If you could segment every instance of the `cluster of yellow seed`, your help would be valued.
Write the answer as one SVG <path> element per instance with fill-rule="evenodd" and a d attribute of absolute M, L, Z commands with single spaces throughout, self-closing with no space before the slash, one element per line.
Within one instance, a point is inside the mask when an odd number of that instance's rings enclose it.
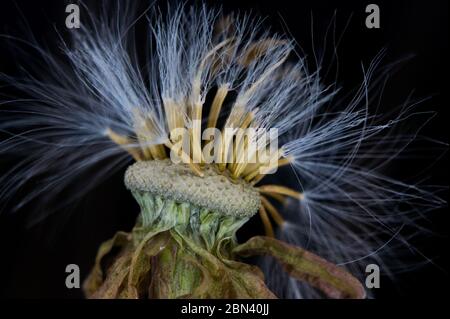
<path fill-rule="evenodd" d="M 180 139 L 169 136 L 163 144 L 154 144 L 155 136 L 158 136 L 154 117 L 150 114 L 143 114 L 139 110 L 134 111 L 134 128 L 135 136 L 131 137 L 123 136 L 108 128 L 107 134 L 112 141 L 121 146 L 138 161 L 164 160 L 169 158 L 170 152 L 175 152 L 182 162 L 186 164 L 200 177 L 204 176 L 204 168 L 211 166 L 204 161 L 202 150 L 206 143 L 212 141 L 202 141 L 202 120 L 204 116 L 204 105 L 199 99 L 201 87 L 201 77 L 208 62 L 216 56 L 219 51 L 223 57 L 233 44 L 233 39 L 226 39 L 212 48 L 203 59 L 193 80 L 191 97 L 181 105 L 173 99 L 167 98 L 162 99 L 165 116 L 166 126 L 170 133 L 179 128 L 188 130 L 191 148 L 188 154 L 176 146 Z M 214 165 L 218 172 L 236 182 L 244 181 L 253 187 L 266 175 L 260 168 L 265 167 L 269 171 L 290 163 L 290 158 L 283 157 L 283 153 L 280 148 L 271 158 L 259 158 L 256 151 L 249 151 L 249 141 L 247 137 L 235 137 L 226 134 L 225 129 L 238 129 L 257 128 L 254 111 L 249 111 L 245 104 L 246 99 L 245 95 L 249 96 L 266 78 L 273 70 L 285 62 L 287 55 L 268 69 L 248 88 L 244 97 L 235 101 L 221 131 L 224 137 L 220 142 Z M 259 191 L 261 198 L 259 211 L 268 235 L 273 236 L 273 231 L 268 213 L 276 224 L 283 225 L 283 219 L 275 207 L 264 195 L 268 195 L 280 201 L 284 202 L 286 196 L 302 199 L 302 194 L 291 189 L 277 185 L 266 185 L 254 188 Z M 230 92 L 229 86 L 225 84 L 218 87 L 210 106 L 205 128 L 217 128 L 219 119 L 225 100 Z M 241 64 L 248 65 L 271 47 L 284 44 L 278 39 L 269 39 L 259 40 L 246 47 L 246 51 L 241 56 Z"/>

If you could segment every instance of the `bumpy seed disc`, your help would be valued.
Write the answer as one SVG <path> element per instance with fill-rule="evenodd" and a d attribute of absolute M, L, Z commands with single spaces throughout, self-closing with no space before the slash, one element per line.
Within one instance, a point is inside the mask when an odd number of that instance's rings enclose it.
<path fill-rule="evenodd" d="M 203 177 L 196 175 L 187 165 L 181 164 L 174 164 L 168 159 L 164 160 L 140 161 L 135 163 L 128 168 L 125 174 L 125 185 L 129 190 L 134 191 L 146 192 L 179 202 L 185 202 L 220 213 L 227 215 L 240 216 L 251 216 L 256 213 L 260 205 L 260 199 L 259 192 L 249 184 L 242 180 L 232 181 L 226 176 L 218 172 L 211 166 L 202 167 Z"/>

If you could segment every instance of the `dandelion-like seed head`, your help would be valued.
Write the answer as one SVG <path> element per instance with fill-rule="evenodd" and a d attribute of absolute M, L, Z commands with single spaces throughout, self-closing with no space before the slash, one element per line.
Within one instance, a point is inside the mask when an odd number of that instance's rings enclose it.
<path fill-rule="evenodd" d="M 10 133 L 18 128 L 23 131 L 2 142 L 0 153 L 26 154 L 25 158 L 1 179 L 0 197 L 10 198 L 32 179 L 44 175 L 44 184 L 17 201 L 15 210 L 40 197 L 45 203 L 100 162 L 102 167 L 88 177 L 92 181 L 101 181 L 126 164 L 125 184 L 141 206 L 140 220 L 130 236 L 119 233 L 99 250 L 98 260 L 109 253 L 115 244 L 126 252 L 117 259 L 113 273 L 119 277 L 104 277 L 99 261 L 94 269 L 85 289 L 89 295 L 102 297 L 140 297 L 144 293 L 155 297 L 318 297 L 316 289 L 331 297 L 364 297 L 364 289 L 343 267 L 358 276 L 369 257 L 388 270 L 394 250 L 388 248 L 393 240 L 420 254 L 400 233 L 403 225 L 414 226 L 419 210 L 421 214 L 443 204 L 434 190 L 395 180 L 381 173 L 387 163 L 397 157 L 418 133 L 396 135 L 396 125 L 415 115 L 412 105 L 387 118 L 370 114 L 371 93 L 376 93 L 376 84 L 387 72 L 375 76 L 382 54 L 376 57 L 367 69 L 363 69 L 363 82 L 350 99 L 340 98 L 335 84 L 329 86 L 322 84 L 319 71 L 309 72 L 306 61 L 295 52 L 294 41 L 288 37 L 264 30 L 261 20 L 246 15 L 224 15 L 218 10 L 180 6 L 166 16 L 149 17 L 148 35 L 150 39 L 144 68 L 137 57 L 132 35 L 135 18 L 127 8 L 126 14 L 109 16 L 107 8 L 123 12 L 120 2 L 111 8 L 105 5 L 105 12 L 74 32 L 72 44 L 63 42 L 63 49 L 69 63 L 61 62 L 37 43 L 27 43 L 35 53 L 32 65 L 43 65 L 45 71 L 28 72 L 21 80 L 3 75 L 2 78 L 32 97 L 7 103 L 16 103 L 18 109 L 7 114 L 11 117 L 0 123 L 0 131 Z M 270 262 L 264 262 L 267 290 L 259 270 L 223 262 L 235 255 L 252 256 L 255 252 L 275 256 L 295 280 L 289 277 Z M 234 232 L 258 212 L 267 236 L 283 239 L 287 244 L 259 236 L 238 247 Z M 267 184 L 265 178 L 285 166 L 298 183 L 293 188 L 285 183 Z M 153 282 L 149 289 L 141 286 L 150 280 L 142 258 L 153 256 L 159 283 Z M 170 279 L 161 269 L 177 264 Z M 311 252 L 299 250 L 288 244 L 303 246 Z M 74 194 L 74 198 L 89 190 L 89 186 Z M 165 247 L 157 251 L 150 247 Z M 382 258 L 382 249 L 388 257 Z"/>

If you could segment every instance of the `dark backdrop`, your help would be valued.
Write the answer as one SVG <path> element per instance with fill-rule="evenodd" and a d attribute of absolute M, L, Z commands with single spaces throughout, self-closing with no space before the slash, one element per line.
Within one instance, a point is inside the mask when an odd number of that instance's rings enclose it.
<path fill-rule="evenodd" d="M 412 90 L 417 98 L 432 96 L 421 108 L 427 110 L 435 110 L 438 114 L 423 132 L 427 136 L 448 142 L 448 124 L 448 1 L 373 1 L 381 8 L 381 29 L 369 30 L 364 26 L 366 1 L 335 1 L 315 0 L 289 1 L 285 0 L 269 1 L 247 1 L 241 0 L 220 2 L 226 11 L 239 9 L 252 11 L 267 17 L 275 29 L 288 30 L 308 54 L 312 54 L 312 48 L 322 51 L 325 32 L 335 13 L 337 18 L 334 29 L 338 35 L 343 34 L 343 39 L 338 49 L 340 68 L 339 82 L 345 87 L 354 87 L 361 79 L 361 62 L 367 64 L 383 48 L 387 48 L 386 62 L 391 62 L 414 54 L 392 77 L 384 98 L 392 105 L 401 103 Z M 99 186 L 76 205 L 66 210 L 58 212 L 47 219 L 45 223 L 29 228 L 25 227 L 28 210 L 20 211 L 14 215 L 4 212 L 0 217 L 0 295 L 4 297 L 61 298 L 81 297 L 81 290 L 69 290 L 64 286 L 66 264 L 72 263 L 79 264 L 83 278 L 91 267 L 99 244 L 110 237 L 118 230 L 129 230 L 133 225 L 138 208 L 131 196 L 125 189 L 122 182 L 123 170 Z M 379 298 L 400 297 L 442 297 L 442 288 L 448 284 L 448 274 L 440 268 L 447 269 L 447 240 L 448 212 L 446 207 L 429 215 L 431 222 L 426 224 L 437 236 L 423 238 L 417 245 L 440 267 L 429 264 L 407 273 L 398 274 L 394 280 L 382 277 L 382 286 L 374 295 Z M 64 26 L 66 1 L 6 1 L 0 1 L 0 33 L 20 35 L 19 7 L 38 39 L 43 39 L 56 50 L 54 27 L 61 31 L 63 37 L 67 35 Z M 4 41 L 0 41 L 0 72 L 16 75 L 19 67 L 13 60 L 14 53 Z M 425 169 L 431 161 L 415 159 L 393 167 L 391 174 L 401 178 Z M 448 185 L 448 169 L 445 157 L 426 170 L 431 184 Z M 260 229 L 259 220 L 253 220 L 238 234 L 243 239 Z M 0 159 L 0 172 L 7 171 L 6 159 Z M 313 25 L 314 41 L 311 35 L 311 25 Z M 328 40 L 328 51 L 333 43 Z M 208 1 L 217 5 L 219 1 Z"/>

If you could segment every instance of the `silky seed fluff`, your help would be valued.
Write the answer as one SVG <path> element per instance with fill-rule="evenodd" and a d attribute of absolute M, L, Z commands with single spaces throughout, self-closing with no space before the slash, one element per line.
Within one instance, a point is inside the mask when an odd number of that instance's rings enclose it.
<path fill-rule="evenodd" d="M 232 181 L 227 177 L 218 173 L 215 169 L 210 166 L 205 166 L 202 170 L 204 177 L 197 176 L 186 164 L 175 164 L 168 159 L 162 160 L 140 161 L 128 167 L 125 174 L 125 185 L 129 190 L 134 191 L 146 192 L 179 202 L 186 202 L 209 210 L 227 215 L 238 216 L 252 216 L 257 212 L 260 205 L 260 196 L 258 191 L 249 184 L 242 180 Z"/>

